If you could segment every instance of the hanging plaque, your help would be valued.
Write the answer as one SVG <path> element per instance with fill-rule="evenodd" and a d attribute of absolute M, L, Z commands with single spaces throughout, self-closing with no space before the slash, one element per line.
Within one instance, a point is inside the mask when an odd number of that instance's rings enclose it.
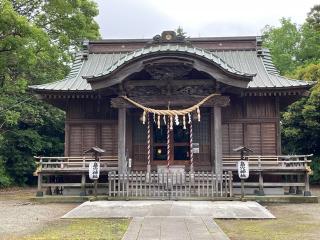
<path fill-rule="evenodd" d="M 238 175 L 240 179 L 247 179 L 249 176 L 249 162 L 247 161 L 240 160 L 242 161 L 238 161 Z"/>
<path fill-rule="evenodd" d="M 100 163 L 95 161 L 96 162 L 90 162 L 89 165 L 89 178 L 93 180 L 95 180 L 99 179 L 100 171 Z"/>
<path fill-rule="evenodd" d="M 192 143 L 191 148 L 193 149 L 191 149 L 193 153 L 194 153 L 198 154 L 199 152 L 199 143 Z"/>

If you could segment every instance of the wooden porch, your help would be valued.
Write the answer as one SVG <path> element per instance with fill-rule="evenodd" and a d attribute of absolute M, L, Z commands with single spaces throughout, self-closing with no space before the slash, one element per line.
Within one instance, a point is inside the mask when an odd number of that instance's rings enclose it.
<path fill-rule="evenodd" d="M 98 184 L 100 190 L 99 194 L 107 195 L 111 197 L 146 197 L 150 198 L 154 197 L 158 198 L 179 197 L 213 197 L 217 196 L 224 197 L 232 196 L 235 190 L 240 188 L 240 181 L 237 177 L 237 162 L 240 156 L 223 156 L 223 174 L 219 175 L 206 171 L 197 171 L 193 173 L 188 171 L 173 173 L 152 171 L 149 173 L 146 171 L 131 171 L 129 165 L 127 173 L 122 173 L 118 171 L 118 160 L 117 156 L 104 156 L 100 158 L 101 172 L 101 177 Z M 309 187 L 310 159 L 311 155 L 292 155 L 268 156 L 252 155 L 248 157 L 250 169 L 250 179 L 245 182 L 245 188 L 250 188 L 255 189 L 256 194 L 264 194 L 265 188 L 284 188 L 288 189 L 289 193 L 310 195 L 310 191 Z M 36 157 L 38 164 L 37 174 L 38 176 L 38 192 L 46 191 L 50 194 L 64 194 L 64 190 L 68 188 L 76 188 L 83 194 L 88 194 L 88 190 L 93 189 L 93 182 L 88 179 L 88 170 L 89 162 L 95 160 L 91 157 L 82 156 L 84 157 Z"/>

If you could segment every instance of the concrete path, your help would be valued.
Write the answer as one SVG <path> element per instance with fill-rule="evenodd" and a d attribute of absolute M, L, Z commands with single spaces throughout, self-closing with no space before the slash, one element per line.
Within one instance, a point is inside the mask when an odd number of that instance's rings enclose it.
<path fill-rule="evenodd" d="M 96 201 L 92 202 L 86 202 L 77 207 L 66 214 L 61 218 L 119 218 L 142 217 L 162 217 L 166 216 L 177 217 L 188 217 L 192 216 L 205 217 L 229 219 L 266 219 L 275 218 L 268 210 L 256 202 L 250 201 L 246 202 L 236 201 L 213 201 L 215 202 L 207 201 Z"/>
<path fill-rule="evenodd" d="M 86 202 L 67 213 L 61 218 L 133 218 L 122 240 L 215 240 L 228 240 L 228 238 L 214 221 L 213 218 L 234 218 L 239 219 L 243 218 L 256 219 L 266 219 L 275 218 L 268 210 L 256 202 L 224 201 L 217 201 L 213 202 L 209 201 L 96 201 L 92 202 Z"/>
<path fill-rule="evenodd" d="M 207 217 L 135 217 L 131 222 L 122 240 L 227 240 L 229 239 L 219 227 L 211 218 Z"/>

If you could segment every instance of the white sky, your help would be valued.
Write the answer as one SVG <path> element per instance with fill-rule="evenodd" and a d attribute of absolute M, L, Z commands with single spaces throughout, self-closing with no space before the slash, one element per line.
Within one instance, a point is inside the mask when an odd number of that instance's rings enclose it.
<path fill-rule="evenodd" d="M 100 30 L 103 38 L 150 38 L 160 33 L 165 30 L 173 30 L 180 26 L 182 26 L 187 35 L 192 37 L 219 36 L 259 35 L 266 24 L 278 26 L 280 17 L 290 18 L 296 23 L 301 24 L 305 19 L 307 14 L 315 4 L 319 4 L 319 0 L 231 0 L 96 0 L 99 6 L 100 15 L 96 18 L 100 26 Z"/>

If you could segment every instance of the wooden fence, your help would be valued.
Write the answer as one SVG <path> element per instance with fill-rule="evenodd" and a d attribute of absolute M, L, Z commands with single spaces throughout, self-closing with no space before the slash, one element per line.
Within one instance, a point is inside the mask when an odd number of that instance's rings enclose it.
<path fill-rule="evenodd" d="M 112 196 L 132 197 L 137 196 L 142 196 L 158 198 L 198 197 L 207 197 L 224 196 L 233 194 L 229 184 L 233 184 L 233 190 L 237 191 L 241 184 L 238 179 L 231 180 L 225 179 L 232 175 L 237 176 L 237 163 L 240 156 L 223 156 L 223 169 L 226 173 L 221 177 L 222 183 L 210 172 L 196 172 L 191 177 L 189 172 L 181 175 L 164 176 L 164 173 L 159 175 L 156 171 L 151 173 L 133 171 L 129 174 L 125 175 L 118 175 L 113 172 L 118 171 L 118 156 L 102 156 L 100 160 L 100 170 L 102 178 L 97 185 Z M 255 156 L 251 155 L 246 158 L 249 162 L 251 179 L 245 182 L 246 189 L 251 187 L 252 193 L 258 189 L 261 194 L 265 188 L 283 188 L 284 191 L 294 192 L 298 193 L 302 190 L 309 193 L 309 180 L 311 155 L 267 156 Z M 79 188 L 79 191 L 84 192 L 86 188 L 92 188 L 93 184 L 88 179 L 88 167 L 93 158 L 89 156 L 80 156 L 76 157 L 36 157 L 38 168 L 35 173 L 38 177 L 38 192 L 49 189 L 53 192 L 57 187 L 61 193 L 66 188 Z M 271 178 L 275 176 L 275 181 Z"/>
<path fill-rule="evenodd" d="M 200 197 L 207 198 L 232 197 L 232 172 L 225 173 L 220 176 L 215 175 L 211 172 L 196 172 L 192 173 L 188 172 L 185 173 L 181 172 L 172 173 L 160 172 L 153 172 L 149 173 L 145 172 L 132 172 L 123 174 L 119 174 L 115 172 L 109 172 L 108 177 L 108 195 L 112 197 L 142 197 L 162 199 L 174 199 L 185 198 Z"/>
<path fill-rule="evenodd" d="M 74 173 L 81 172 L 88 172 L 89 163 L 96 160 L 90 156 L 79 156 L 77 157 L 35 157 L 38 163 L 38 167 L 37 172 L 49 172 L 47 173 L 54 172 L 76 172 Z M 118 156 L 102 156 L 99 161 L 100 163 L 101 171 L 110 171 L 114 170 L 114 171 L 118 170 Z"/>

